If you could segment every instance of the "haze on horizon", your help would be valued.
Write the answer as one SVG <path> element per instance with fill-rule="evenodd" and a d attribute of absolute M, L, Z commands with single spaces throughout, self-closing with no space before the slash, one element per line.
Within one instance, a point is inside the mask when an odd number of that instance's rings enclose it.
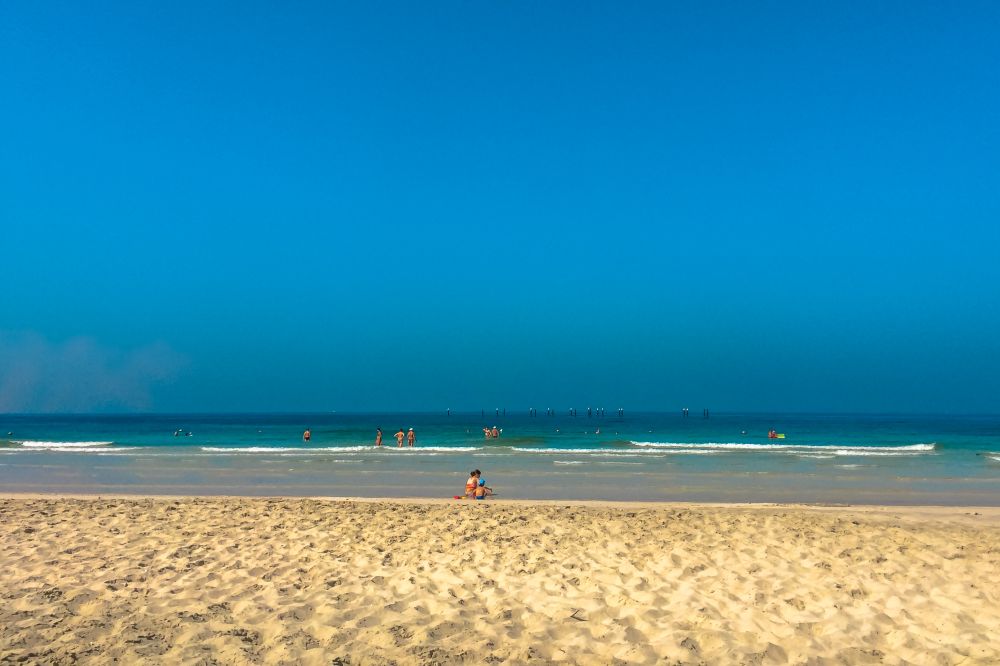
<path fill-rule="evenodd" d="M 993 3 L 774 3 L 757 7 L 728 3 L 485 3 L 239 4 L 33 3 L 16 0 L 0 6 L 0 121 L 6 129 L 0 156 L 0 208 L 4 277 L 0 289 L 0 412 L 429 410 L 535 406 L 772 411 L 1000 412 L 1000 85 L 1000 7 Z"/>

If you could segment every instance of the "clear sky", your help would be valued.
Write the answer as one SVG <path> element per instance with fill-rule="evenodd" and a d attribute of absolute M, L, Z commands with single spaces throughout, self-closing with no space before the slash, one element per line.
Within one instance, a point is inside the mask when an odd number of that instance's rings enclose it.
<path fill-rule="evenodd" d="M 80 3 L 7 1 L 0 4 L 0 411 L 183 410 L 416 410 L 587 406 L 715 410 L 1000 412 L 1000 5 L 993 2 L 649 2 Z"/>

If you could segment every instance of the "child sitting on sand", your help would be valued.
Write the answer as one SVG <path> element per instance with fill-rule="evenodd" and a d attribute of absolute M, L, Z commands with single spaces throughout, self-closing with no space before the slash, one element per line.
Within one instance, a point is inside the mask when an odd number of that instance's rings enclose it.
<path fill-rule="evenodd" d="M 479 479 L 477 488 L 475 490 L 475 500 L 485 500 L 488 494 L 487 489 L 485 485 L 485 480 Z"/>

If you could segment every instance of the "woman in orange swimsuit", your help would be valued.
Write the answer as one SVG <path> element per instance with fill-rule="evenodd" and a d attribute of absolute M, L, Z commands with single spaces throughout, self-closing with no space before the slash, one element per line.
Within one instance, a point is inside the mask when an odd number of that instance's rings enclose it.
<path fill-rule="evenodd" d="M 466 483 L 465 490 L 465 495 L 470 498 L 474 497 L 476 489 L 478 486 L 478 470 L 473 470 L 475 471 L 470 472 L 470 476 Z"/>

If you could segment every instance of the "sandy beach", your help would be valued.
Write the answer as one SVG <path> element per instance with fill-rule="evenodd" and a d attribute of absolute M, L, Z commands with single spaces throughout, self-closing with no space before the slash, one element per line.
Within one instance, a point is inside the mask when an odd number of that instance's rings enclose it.
<path fill-rule="evenodd" d="M 777 505 L 573 504 L 562 502 L 377 501 L 228 498 L 124 498 L 9 496 L 0 500 L 3 529 L 0 547 L 0 663 L 394 664 L 657 663 L 759 664 L 782 663 L 1000 663 L 1000 513 L 997 509 L 808 507 Z"/>

